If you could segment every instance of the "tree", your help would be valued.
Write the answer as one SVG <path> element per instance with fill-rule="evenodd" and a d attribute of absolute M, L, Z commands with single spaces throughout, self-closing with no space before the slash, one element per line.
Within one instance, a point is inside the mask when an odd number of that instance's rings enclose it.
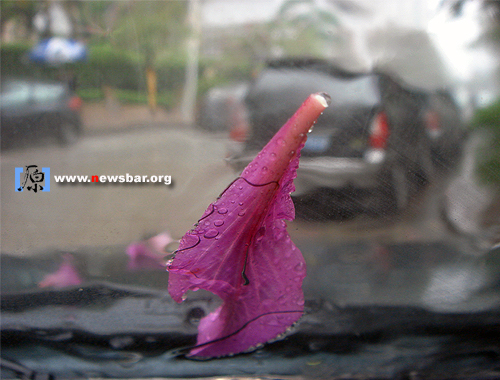
<path fill-rule="evenodd" d="M 327 8 L 322 8 L 317 5 L 315 0 L 286 0 L 282 5 L 278 12 L 276 19 L 272 24 L 271 35 L 279 54 L 293 56 L 302 56 L 307 55 L 323 57 L 327 48 L 339 40 L 336 32 L 339 25 L 337 17 Z"/>

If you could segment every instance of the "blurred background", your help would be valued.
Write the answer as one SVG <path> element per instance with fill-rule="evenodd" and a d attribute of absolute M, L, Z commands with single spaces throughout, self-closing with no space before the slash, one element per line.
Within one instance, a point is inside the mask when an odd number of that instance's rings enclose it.
<path fill-rule="evenodd" d="M 498 307 L 500 274 L 500 2 L 492 0 L 203 0 L 169 1 L 1 0 L 1 214 L 2 292 L 7 295 L 104 281 L 125 286 L 149 287 L 165 292 L 168 280 L 163 261 L 180 239 L 310 92 L 327 91 L 332 97 L 332 105 L 320 119 L 304 148 L 294 196 L 297 219 L 289 224 L 289 232 L 307 260 L 309 274 L 304 284 L 307 300 L 326 300 L 335 305 L 409 305 L 436 311 L 479 311 Z M 50 192 L 17 191 L 15 168 L 31 165 L 50 168 L 50 175 L 171 175 L 172 184 L 60 184 L 51 179 Z M 128 248 L 139 241 L 148 247 L 137 254 L 148 262 L 140 264 Z M 44 280 L 70 265 L 70 281 Z M 148 238 L 165 233 L 160 248 Z M 174 315 L 185 312 L 171 304 Z M 184 330 L 183 320 L 172 331 Z"/>

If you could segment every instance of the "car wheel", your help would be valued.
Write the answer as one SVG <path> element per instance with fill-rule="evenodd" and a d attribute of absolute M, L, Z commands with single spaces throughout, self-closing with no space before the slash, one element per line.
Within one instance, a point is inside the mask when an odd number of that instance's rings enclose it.
<path fill-rule="evenodd" d="M 77 125 L 73 124 L 74 123 L 65 122 L 60 126 L 58 138 L 59 139 L 59 143 L 64 146 L 73 144 L 77 141 L 79 133 L 79 129 Z"/>

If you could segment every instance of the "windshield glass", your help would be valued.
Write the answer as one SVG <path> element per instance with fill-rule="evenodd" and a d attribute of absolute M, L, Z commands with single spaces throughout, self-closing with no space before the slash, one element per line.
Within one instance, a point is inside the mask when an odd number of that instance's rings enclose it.
<path fill-rule="evenodd" d="M 496 378 L 500 367 L 500 86 L 498 48 L 500 2 L 485 0 L 298 1 L 292 0 L 78 1 L 1 1 L 1 288 L 2 378 L 92 378 L 295 377 L 381 379 L 428 378 Z"/>

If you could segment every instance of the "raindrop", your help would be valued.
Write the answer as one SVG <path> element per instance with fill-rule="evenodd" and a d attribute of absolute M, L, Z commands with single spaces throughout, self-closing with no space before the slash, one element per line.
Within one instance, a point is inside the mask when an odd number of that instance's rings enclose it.
<path fill-rule="evenodd" d="M 276 155 L 274 152 L 270 154 L 270 157 L 272 161 L 276 160 Z"/>
<path fill-rule="evenodd" d="M 267 166 L 263 166 L 261 170 L 264 172 L 267 172 L 268 170 Z"/>
<path fill-rule="evenodd" d="M 219 233 L 216 229 L 209 229 L 204 235 L 204 237 L 208 239 L 216 237 Z"/>
<path fill-rule="evenodd" d="M 285 146 L 286 145 L 285 140 L 280 138 L 281 139 L 278 139 L 277 143 L 278 141 L 278 145 L 279 143 L 281 146 Z"/>
<path fill-rule="evenodd" d="M 205 315 L 205 311 L 201 308 L 197 307 L 193 307 L 188 313 L 186 318 L 188 323 L 195 325 L 197 325 L 200 321 Z"/>
<path fill-rule="evenodd" d="M 297 264 L 294 269 L 297 271 L 301 271 L 303 270 L 305 265 L 303 264 L 305 263 L 301 262 Z"/>
<path fill-rule="evenodd" d="M 293 149 L 290 153 L 290 156 L 292 156 L 296 153 L 295 152 Z"/>
<path fill-rule="evenodd" d="M 239 206 L 243 206 L 243 202 L 239 202 Z"/>
<path fill-rule="evenodd" d="M 327 93 L 326 92 L 322 92 L 317 94 L 318 95 L 323 98 L 323 99 L 326 103 L 326 106 L 330 106 L 332 101 L 332 100 L 331 96 Z"/>
<path fill-rule="evenodd" d="M 244 187 L 240 185 L 238 188 L 240 189 L 238 190 L 242 190 L 243 188 Z"/>
<path fill-rule="evenodd" d="M 302 299 L 300 300 L 299 300 L 295 303 L 298 303 L 296 304 L 300 306 L 304 305 L 304 300 Z"/>
<path fill-rule="evenodd" d="M 224 223 L 224 221 L 220 220 L 216 220 L 215 222 L 214 220 L 214 225 L 218 227 L 222 226 Z"/>
<path fill-rule="evenodd" d="M 225 214 L 229 211 L 225 208 L 220 208 L 218 211 L 219 214 Z M 233 200 L 232 202 L 234 202 Z"/>
<path fill-rule="evenodd" d="M 204 224 L 205 226 L 209 226 L 210 224 L 210 222 L 209 221 L 205 221 Z"/>
<path fill-rule="evenodd" d="M 134 342 L 134 338 L 130 336 L 123 336 L 119 337 L 116 337 L 112 338 L 109 342 L 110 346 L 114 349 L 123 349 L 128 346 L 132 345 Z"/>
<path fill-rule="evenodd" d="M 245 215 L 245 211 L 240 211 L 238 214 L 238 216 L 244 216 Z"/>

